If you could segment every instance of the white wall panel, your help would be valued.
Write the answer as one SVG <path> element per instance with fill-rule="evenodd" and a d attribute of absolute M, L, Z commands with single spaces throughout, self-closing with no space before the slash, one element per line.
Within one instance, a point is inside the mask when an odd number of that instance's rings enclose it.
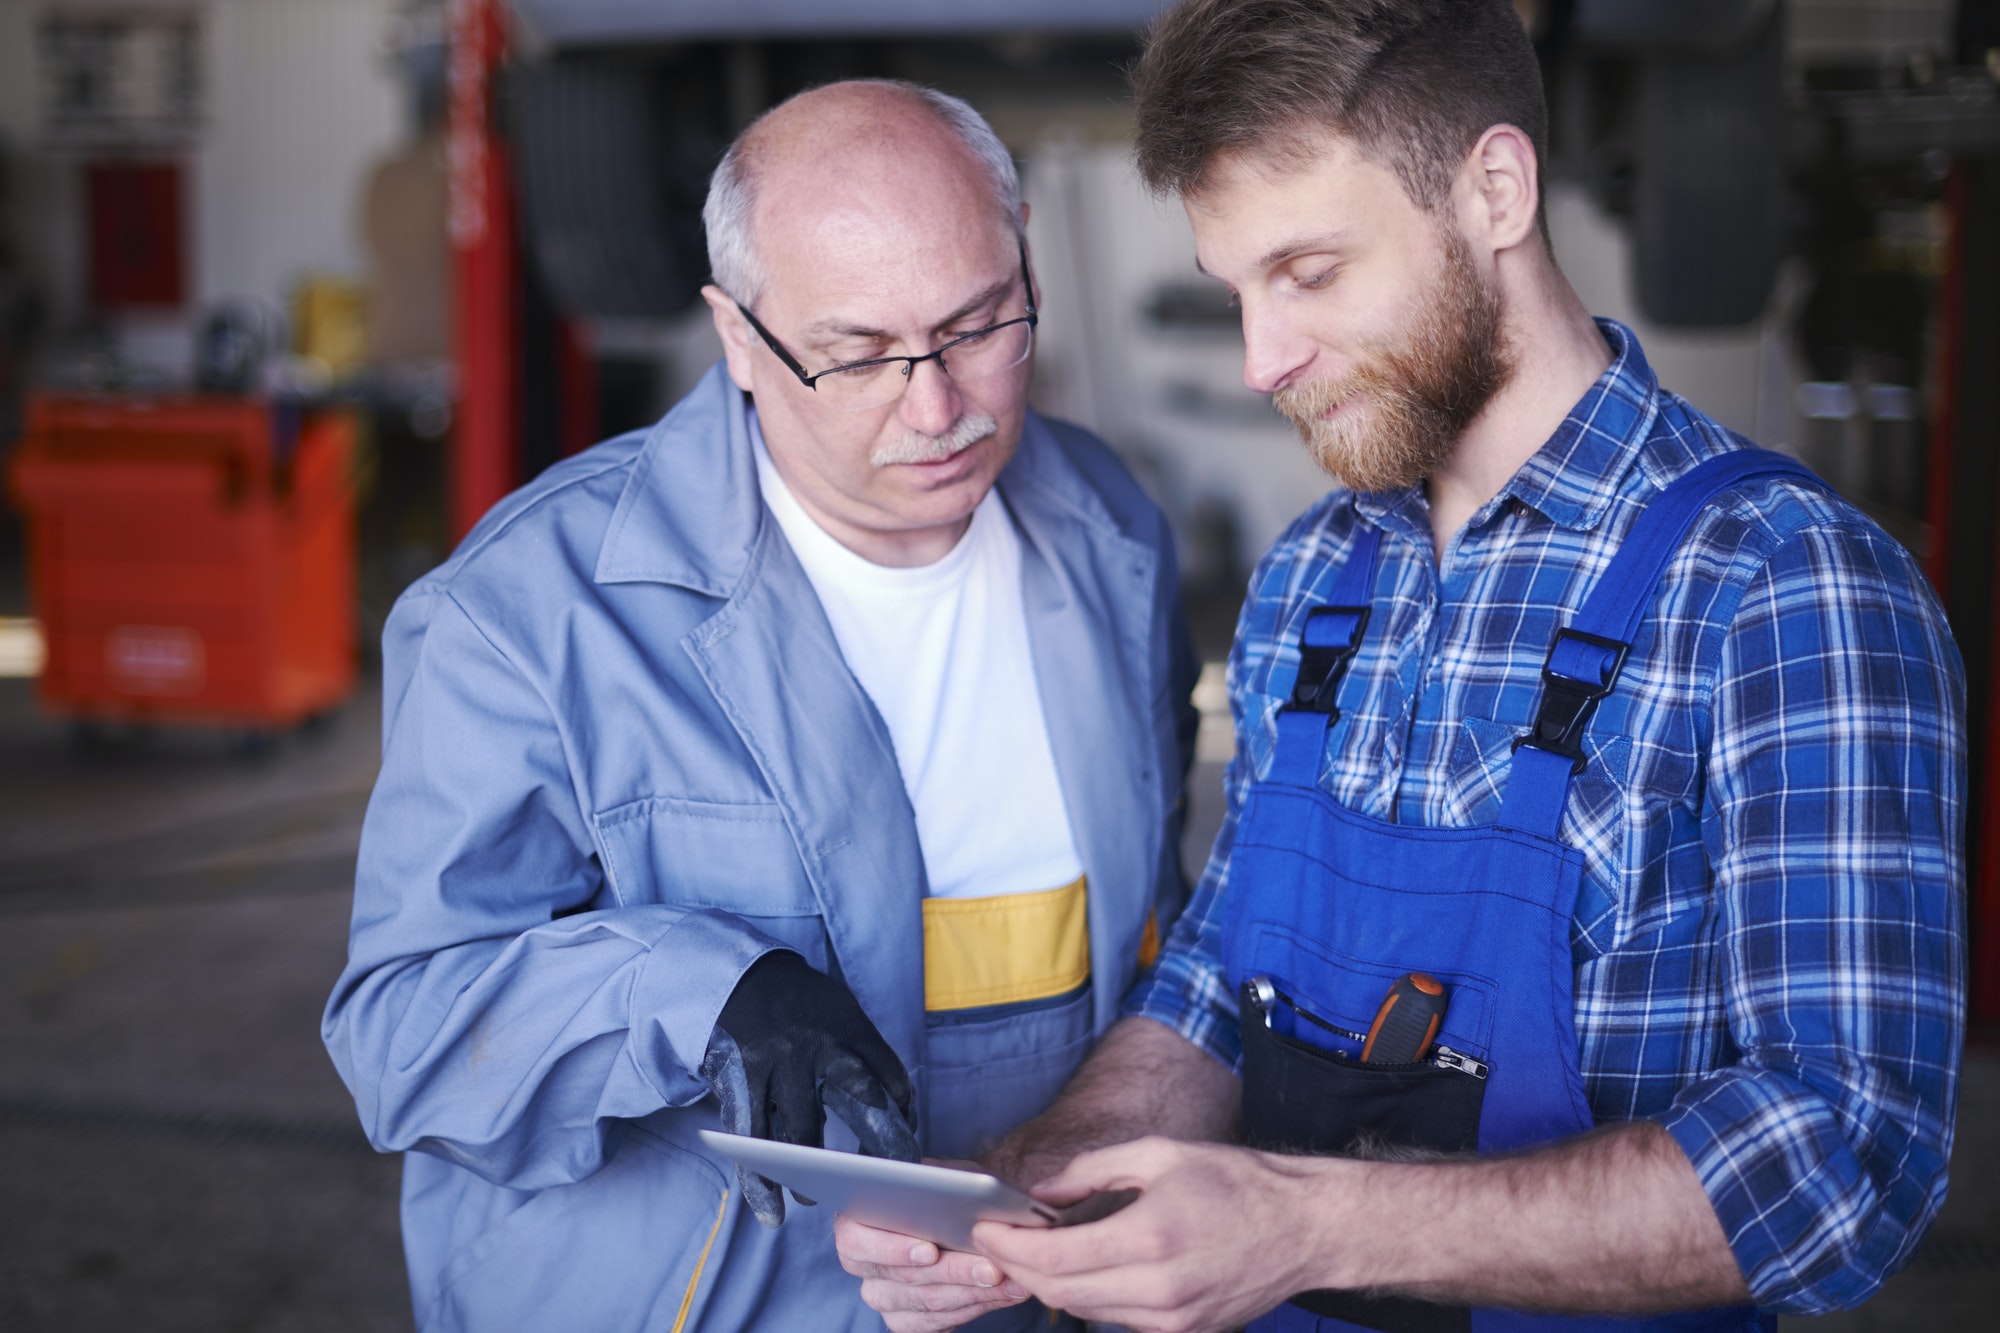
<path fill-rule="evenodd" d="M 208 6 L 208 100 L 210 127 L 197 158 L 194 198 L 194 288 L 203 302 L 230 297 L 280 302 L 300 275 L 316 269 L 358 275 L 366 265 L 359 232 L 360 191 L 372 161 L 395 145 L 401 131 L 402 107 L 382 49 L 392 7 L 390 0 L 216 0 Z"/>
<path fill-rule="evenodd" d="M 178 315 L 120 320 L 123 348 L 133 360 L 178 374 L 187 371 L 191 332 L 203 306 L 222 299 L 248 299 L 281 309 L 298 277 L 314 271 L 361 277 L 366 265 L 359 224 L 360 193 L 372 163 L 398 143 L 404 128 L 404 107 L 384 50 L 395 0 L 186 0 L 171 6 L 203 16 L 203 128 L 184 159 L 190 306 Z M 43 14 L 68 7 L 45 0 L 0 0 L 0 135 L 15 168 L 15 232 L 60 324 L 80 316 L 86 245 L 78 153 L 48 144 L 37 105 L 36 29 Z M 78 12 L 103 11 L 107 6 L 77 4 Z"/>

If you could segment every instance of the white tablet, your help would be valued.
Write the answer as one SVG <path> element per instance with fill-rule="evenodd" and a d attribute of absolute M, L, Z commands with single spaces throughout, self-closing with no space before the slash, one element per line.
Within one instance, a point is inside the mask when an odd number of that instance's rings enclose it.
<path fill-rule="evenodd" d="M 1054 1211 L 994 1176 L 984 1173 L 870 1157 L 853 1153 L 788 1144 L 702 1129 L 699 1136 L 709 1148 L 829 1209 L 868 1224 L 927 1239 L 947 1248 L 969 1250 L 971 1225 L 980 1220 L 997 1220 L 1020 1226 L 1047 1227 L 1059 1224 Z"/>

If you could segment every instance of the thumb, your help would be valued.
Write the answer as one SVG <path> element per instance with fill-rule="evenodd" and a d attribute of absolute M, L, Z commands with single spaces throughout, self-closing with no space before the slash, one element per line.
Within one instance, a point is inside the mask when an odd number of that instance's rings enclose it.
<path fill-rule="evenodd" d="M 862 1077 L 872 1085 L 865 1088 L 851 1088 L 847 1080 L 834 1081 L 831 1077 L 823 1086 L 822 1093 L 826 1107 L 844 1121 L 855 1134 L 863 1155 L 915 1163 L 920 1157 L 916 1136 L 910 1126 L 882 1094 L 881 1089 Z"/>
<path fill-rule="evenodd" d="M 760 1223 L 767 1229 L 775 1229 L 782 1224 L 786 1212 L 781 1190 L 772 1182 L 738 1163 L 736 1170 L 739 1185 L 745 1202 Z"/>

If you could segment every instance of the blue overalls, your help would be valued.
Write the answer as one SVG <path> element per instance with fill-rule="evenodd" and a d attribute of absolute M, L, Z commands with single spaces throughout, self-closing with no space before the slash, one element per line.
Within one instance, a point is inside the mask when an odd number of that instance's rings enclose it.
<path fill-rule="evenodd" d="M 1221 947 L 1228 974 L 1242 1001 L 1245 1141 L 1276 1150 L 1364 1154 L 1388 1150 L 1491 1153 L 1525 1148 L 1589 1130 L 1595 1124 L 1579 1069 L 1569 928 L 1584 869 L 1582 853 L 1557 841 L 1569 784 L 1584 763 L 1580 740 L 1598 700 L 1609 694 L 1669 558 L 1693 519 L 1720 490 L 1753 477 L 1783 475 L 1818 483 L 1801 465 L 1762 450 L 1744 450 L 1706 461 L 1650 503 L 1573 622 L 1557 632 L 1544 665 L 1542 701 L 1531 732 L 1518 742 L 1498 822 L 1473 828 L 1402 827 L 1350 812 L 1317 787 L 1341 680 L 1367 626 L 1381 531 L 1364 524 L 1327 605 L 1311 609 L 1303 625 L 1299 674 L 1278 725 L 1271 771 L 1247 793 L 1234 850 Z M 1251 1326 L 1254 1333 L 1371 1329 L 1394 1333 L 1499 1333 L 1503 1330 L 1748 1330 L 1774 1327 L 1749 1306 L 1642 1319 L 1570 1318 L 1321 1291 L 1300 1294 Z M 1432 1047 L 1412 1064 L 1360 1063 L 1361 1042 L 1392 983 L 1414 970 L 1446 984 L 1448 1002 Z"/>

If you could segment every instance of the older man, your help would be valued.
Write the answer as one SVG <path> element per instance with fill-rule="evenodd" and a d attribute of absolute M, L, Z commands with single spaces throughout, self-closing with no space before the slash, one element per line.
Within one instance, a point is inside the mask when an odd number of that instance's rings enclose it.
<path fill-rule="evenodd" d="M 1191 674 L 1164 520 L 1099 441 L 1026 408 L 1037 300 L 1009 155 L 963 102 L 906 84 L 838 84 L 793 98 L 748 129 L 716 171 L 706 215 L 715 285 L 705 290 L 728 358 L 659 424 L 560 465 L 490 513 L 447 564 L 405 594 L 385 635 L 385 757 L 362 842 L 350 961 L 328 1008 L 324 1036 L 378 1148 L 407 1151 L 403 1222 L 418 1321 L 424 1329 L 879 1329 L 835 1256 L 827 1210 L 792 1207 L 754 1175 L 739 1194 L 695 1131 L 716 1126 L 773 1137 L 901 1156 L 968 1154 L 1043 1107 L 1101 1032 L 1185 895 L 1174 843 L 1191 730 Z M 998 1326 L 1048 1323 L 1043 1311 L 1004 1310 Z"/>
<path fill-rule="evenodd" d="M 1141 173 L 1186 204 L 1201 265 L 1241 302 L 1247 384 L 1272 394 L 1338 486 L 1295 521 L 1253 575 L 1229 670 L 1238 737 L 1227 815 L 1203 884 L 1127 1013 L 1061 1100 L 993 1157 L 1023 1180 L 1068 1164 L 1042 1191 L 1054 1203 L 1100 1188 L 1143 1191 L 1108 1221 L 1046 1233 L 982 1224 L 979 1255 L 947 1255 L 847 1223 L 842 1250 L 900 1331 L 949 1324 L 955 1290 L 978 1304 L 1002 1274 L 1059 1307 L 1147 1330 L 1745 1329 L 1860 1302 L 1915 1251 L 1945 1195 L 1962 1014 L 1962 672 L 1937 603 L 1909 553 L 1794 463 L 1757 450 L 1658 384 L 1631 330 L 1590 317 L 1554 262 L 1539 222 L 1544 113 L 1535 53 L 1505 0 L 1183 0 L 1156 25 L 1136 78 Z"/>

